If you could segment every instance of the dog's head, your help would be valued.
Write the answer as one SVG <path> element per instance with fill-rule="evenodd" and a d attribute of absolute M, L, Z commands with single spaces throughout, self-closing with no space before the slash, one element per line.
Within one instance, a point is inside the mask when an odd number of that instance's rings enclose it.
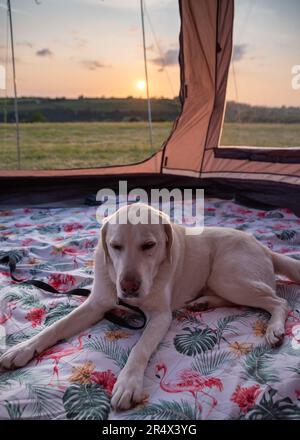
<path fill-rule="evenodd" d="M 154 209 L 147 205 L 141 203 L 137 203 L 121 208 L 105 220 L 101 229 L 101 238 L 105 261 L 107 265 L 109 274 L 112 281 L 116 286 L 118 297 L 122 299 L 140 299 L 146 297 L 150 292 L 154 279 L 158 272 L 160 266 L 165 259 L 171 261 L 171 250 L 173 239 L 173 232 L 169 217 L 160 211 Z"/>

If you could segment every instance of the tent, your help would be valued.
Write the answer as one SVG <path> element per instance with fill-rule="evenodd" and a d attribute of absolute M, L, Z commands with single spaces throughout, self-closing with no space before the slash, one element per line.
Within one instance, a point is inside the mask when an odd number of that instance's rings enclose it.
<path fill-rule="evenodd" d="M 2 199 L 8 201 L 9 193 L 15 200 L 21 200 L 21 193 L 25 191 L 27 200 L 39 200 L 39 193 L 44 201 L 55 200 L 58 189 L 63 188 L 66 199 L 71 194 L 83 194 L 89 191 L 96 191 L 102 187 L 115 187 L 119 179 L 126 179 L 130 187 L 201 187 L 217 195 L 237 196 L 244 200 L 249 199 L 275 206 L 289 206 L 296 210 L 298 205 L 300 178 L 300 154 L 299 149 L 228 148 L 220 148 L 219 143 L 223 121 L 226 98 L 226 90 L 232 47 L 234 8 L 234 0 L 180 0 L 181 27 L 179 60 L 181 85 L 180 89 L 181 113 L 175 122 L 170 135 L 159 151 L 146 160 L 136 164 L 85 169 L 37 171 L 5 171 L 0 172 Z"/>

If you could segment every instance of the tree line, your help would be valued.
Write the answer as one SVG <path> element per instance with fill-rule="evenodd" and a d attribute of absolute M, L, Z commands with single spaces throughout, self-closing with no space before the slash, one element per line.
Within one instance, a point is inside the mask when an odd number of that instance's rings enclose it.
<path fill-rule="evenodd" d="M 19 99 L 19 118 L 21 122 L 105 122 L 109 121 L 118 122 L 135 122 L 148 120 L 147 103 L 145 99 L 129 97 L 125 98 L 85 98 L 81 95 L 78 99 L 58 98 L 47 98 L 25 97 Z M 286 106 L 278 107 L 257 106 L 229 101 L 226 107 L 225 118 L 225 122 L 240 123 L 300 123 L 300 107 L 290 107 Z M 164 121 L 174 121 L 180 112 L 181 107 L 178 99 L 156 98 L 152 100 L 152 119 L 157 122 Z M 4 99 L 3 97 L 0 101 L 0 122 L 15 123 L 14 107 L 12 98 Z"/>

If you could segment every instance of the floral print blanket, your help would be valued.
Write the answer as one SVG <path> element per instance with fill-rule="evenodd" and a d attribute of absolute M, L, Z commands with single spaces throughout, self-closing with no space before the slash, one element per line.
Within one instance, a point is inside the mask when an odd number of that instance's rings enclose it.
<path fill-rule="evenodd" d="M 269 315 L 261 310 L 242 307 L 213 309 L 201 313 L 193 308 L 176 310 L 170 330 L 150 360 L 145 376 L 145 398 L 141 404 L 126 412 L 113 412 L 110 407 L 111 391 L 118 375 L 141 332 L 124 329 L 104 319 L 84 332 L 45 351 L 24 368 L 9 372 L 0 373 L 0 419 L 166 419 L 175 420 L 212 419 L 300 419 L 300 286 L 283 280 L 278 280 L 278 295 L 286 298 L 290 305 L 284 344 L 277 349 L 265 346 L 264 335 Z M 0 210 L 0 257 L 10 252 L 18 259 L 18 277 L 42 279 L 63 292 L 75 287 L 90 287 L 93 275 L 93 251 L 96 246 L 99 226 L 95 207 Z M 0 352 L 13 345 L 34 335 L 77 307 L 84 299 L 63 294 L 55 295 L 30 286 L 17 284 L 12 281 L 6 266 L 0 264 Z M 230 201 L 205 199 L 205 224 L 231 227 L 250 232 L 272 249 L 300 260 L 300 219 L 288 210 L 261 211 L 242 207 Z"/>

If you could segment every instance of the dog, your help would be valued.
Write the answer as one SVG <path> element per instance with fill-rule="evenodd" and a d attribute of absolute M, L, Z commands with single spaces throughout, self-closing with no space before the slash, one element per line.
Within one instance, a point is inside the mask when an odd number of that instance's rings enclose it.
<path fill-rule="evenodd" d="M 99 242 L 95 251 L 94 266 L 94 279 L 91 294 L 82 304 L 68 315 L 46 328 L 30 339 L 20 343 L 6 351 L 0 358 L 0 370 L 7 370 L 24 366 L 33 358 L 61 340 L 69 338 L 88 328 L 100 320 L 106 312 L 114 307 L 118 298 L 122 299 L 141 308 L 147 315 L 148 321 L 140 339 L 131 351 L 126 364 L 120 373 L 113 389 L 111 404 L 115 410 L 126 410 L 143 400 L 143 377 L 150 357 L 164 337 L 170 326 L 172 318 L 172 311 L 195 302 L 198 308 L 203 309 L 237 305 L 254 307 L 264 309 L 271 315 L 265 335 L 266 341 L 270 346 L 276 346 L 283 342 L 288 305 L 285 299 L 276 296 L 275 274 L 279 273 L 294 281 L 300 282 L 300 263 L 290 258 L 273 252 L 261 244 L 252 236 L 244 232 L 229 228 L 215 227 L 207 227 L 197 235 L 188 235 L 184 226 L 173 224 L 165 214 L 147 205 L 136 203 L 121 208 L 105 220 L 100 231 Z M 120 218 L 136 218 L 143 213 L 146 222 L 121 224 Z"/>

